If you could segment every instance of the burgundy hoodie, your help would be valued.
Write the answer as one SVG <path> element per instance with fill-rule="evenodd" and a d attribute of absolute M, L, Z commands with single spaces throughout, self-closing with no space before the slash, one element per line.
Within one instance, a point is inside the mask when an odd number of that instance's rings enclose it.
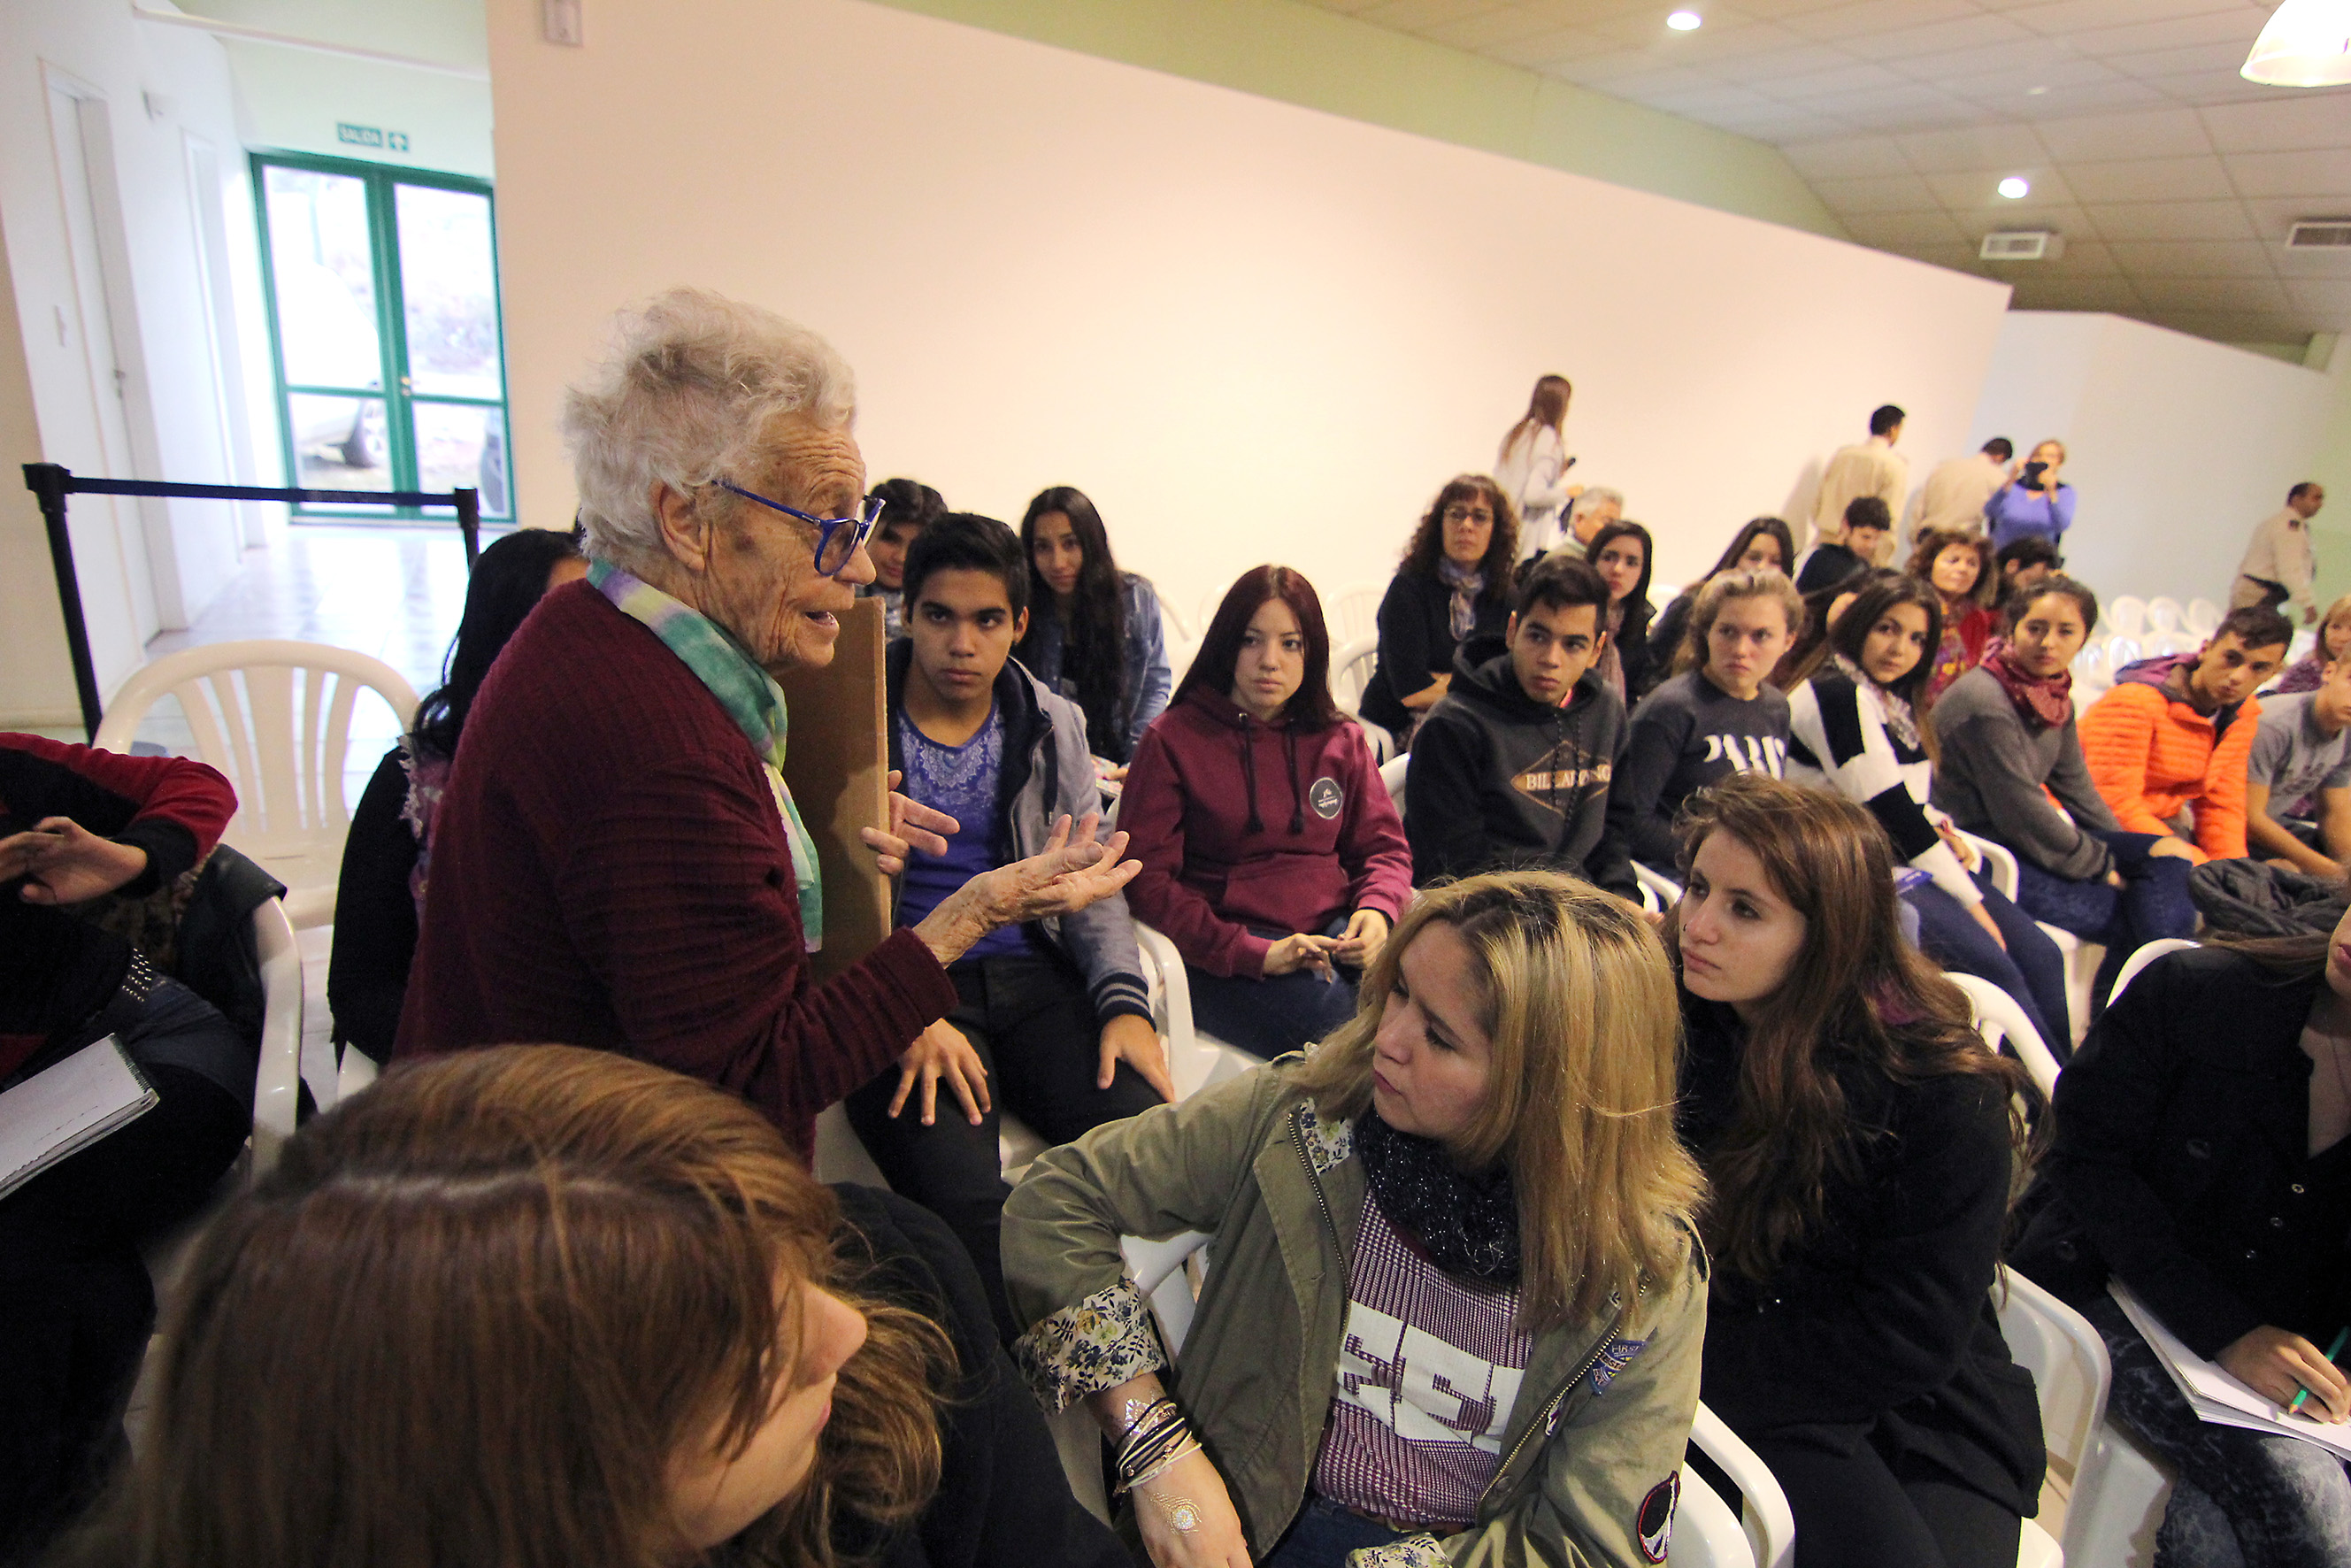
<path fill-rule="evenodd" d="M 1213 975 L 1259 977 L 1270 941 L 1249 931 L 1249 925 L 1314 933 L 1359 909 L 1375 909 L 1394 924 L 1410 895 L 1413 867 L 1405 832 L 1359 727 L 1343 720 L 1324 729 L 1300 729 L 1252 720 L 1225 696 L 1197 688 L 1151 725 L 1137 749 L 1125 782 L 1117 827 L 1130 834 L 1129 852 L 1144 868 L 1124 891 L 1133 915 L 1165 933 L 1189 964 Z"/>

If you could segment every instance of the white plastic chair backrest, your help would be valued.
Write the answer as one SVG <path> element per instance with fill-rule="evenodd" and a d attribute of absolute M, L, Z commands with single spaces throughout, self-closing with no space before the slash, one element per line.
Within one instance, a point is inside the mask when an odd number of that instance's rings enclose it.
<path fill-rule="evenodd" d="M 339 1070 L 337 1082 L 337 1103 L 356 1094 L 373 1083 L 381 1074 L 378 1065 L 363 1052 L 346 1045 Z"/>
<path fill-rule="evenodd" d="M 2086 643 L 2073 663 L 2072 669 L 2075 682 L 2103 687 L 2111 684 L 2112 675 L 2105 645 L 2093 642 Z"/>
<path fill-rule="evenodd" d="M 2167 633 L 2181 630 L 2184 622 L 2184 609 L 2179 601 L 2168 596 L 2158 596 L 2148 601 L 2146 607 L 2147 624 L 2157 633 Z"/>
<path fill-rule="evenodd" d="M 2289 665 L 2310 654 L 2318 646 L 2318 632 L 2313 628 L 2304 627 L 2296 631 L 2290 641 L 2284 664 Z"/>
<path fill-rule="evenodd" d="M 2041 1409 L 2044 1443 L 2050 1453 L 2078 1470 L 2104 1419 L 2111 1374 L 2107 1353 L 2098 1332 L 2079 1313 L 2030 1280 L 2002 1266 L 1992 1289 L 1992 1300 L 2012 1359 L 2033 1375 Z"/>
<path fill-rule="evenodd" d="M 2199 946 L 2199 943 L 2190 939 L 2163 938 L 2146 943 L 2133 953 L 2118 971 L 2108 998 L 2109 1007 L 2118 1000 L 2130 982 L 2157 960 L 2169 953 Z"/>
<path fill-rule="evenodd" d="M 1978 976 L 1952 973 L 1946 977 L 1969 995 L 1977 1027 L 1989 1047 L 1997 1051 L 2003 1042 L 2024 1067 L 2044 1098 L 2053 1094 L 2060 1070 L 2056 1059 L 2013 998 L 1993 983 Z"/>
<path fill-rule="evenodd" d="M 1380 768 L 1380 779 L 1400 814 L 1404 809 L 1405 791 L 1410 758 L 1407 754 L 1384 762 Z"/>
<path fill-rule="evenodd" d="M 2111 678 L 2126 665 L 2137 661 L 2143 656 L 2140 643 L 2135 635 L 2117 635 L 2108 640 L 2106 646 L 2106 660 Z"/>
<path fill-rule="evenodd" d="M 1335 617 L 1327 628 L 1331 636 L 1343 642 L 1352 642 L 1367 637 L 1375 640 L 1377 632 L 1377 612 L 1385 590 L 1380 584 L 1356 583 L 1340 589 L 1329 601 L 1335 610 Z"/>
<path fill-rule="evenodd" d="M 1196 622 L 1199 638 L 1204 641 L 1214 616 L 1232 585 L 1228 583 L 1222 587 L 1213 588 L 1205 592 L 1200 600 Z"/>
<path fill-rule="evenodd" d="M 1743 1526 L 1757 1568 L 1789 1568 L 1792 1563 L 1795 1529 L 1792 1512 L 1782 1489 L 1764 1462 L 1702 1401 L 1696 1409 L 1689 1440 L 1725 1474 L 1740 1493 Z"/>
<path fill-rule="evenodd" d="M 1333 698 L 1340 709 L 1352 716 L 1359 712 L 1363 693 L 1376 668 L 1377 641 L 1374 636 L 1353 639 L 1334 649 L 1331 654 L 1330 677 Z"/>
<path fill-rule="evenodd" d="M 1163 1344 L 1171 1358 L 1179 1354 L 1197 1304 L 1184 1264 L 1213 1239 L 1208 1233 L 1193 1229 L 1156 1241 L 1131 1236 L 1122 1238 L 1121 1247 L 1138 1290 L 1150 1301 L 1158 1322 Z M 1208 1261 L 1203 1255 L 1203 1270 Z"/>
<path fill-rule="evenodd" d="M 1964 831 L 1955 829 L 1961 840 L 1972 846 L 1982 859 L 1984 867 L 1997 891 L 2013 900 L 2019 882 L 2017 862 L 2012 852 L 2003 845 Z"/>
<path fill-rule="evenodd" d="M 1187 644 L 1196 643 L 1201 628 L 1197 628 L 1165 596 L 1158 594 L 1155 586 L 1154 596 L 1157 599 L 1165 629 L 1174 634 L 1167 639 L 1171 643 L 1177 643 Z"/>
<path fill-rule="evenodd" d="M 1680 1493 L 1671 1522 L 1667 1561 L 1677 1568 L 1754 1568 L 1754 1552 L 1735 1508 L 1720 1497 L 1698 1471 L 1686 1463 L 1679 1471 Z"/>
<path fill-rule="evenodd" d="M 302 963 L 295 929 L 281 902 L 272 897 L 256 909 L 253 915 L 264 996 L 264 1015 L 255 1095 L 251 1174 L 256 1178 L 272 1167 L 297 1126 L 301 1085 L 300 1057 L 305 1009 Z"/>
<path fill-rule="evenodd" d="M 2209 637 L 2217 627 L 2223 614 L 2215 602 L 2206 598 L 2199 597 L 2190 601 L 2186 607 L 2184 616 L 2185 629 L 2200 639 Z"/>
<path fill-rule="evenodd" d="M 2106 616 L 2117 634 L 2126 637 L 2137 637 L 2146 629 L 2147 606 L 2145 601 L 2134 596 L 2121 595 L 2106 602 Z"/>
<path fill-rule="evenodd" d="M 1682 894 L 1682 886 L 1673 879 L 1636 861 L 1630 863 L 1637 883 L 1652 892 L 1659 901 L 1661 907 L 1669 909 L 1677 903 Z"/>
<path fill-rule="evenodd" d="M 2175 629 L 2159 632 L 2151 638 L 2147 644 L 2148 656 L 2158 657 L 2198 652 L 2203 640 L 2191 635 L 2183 630 Z"/>
<path fill-rule="evenodd" d="M 403 734 L 413 721 L 418 698 L 402 675 L 378 658 L 329 644 L 256 639 L 205 645 L 167 655 L 134 672 L 107 708 L 94 745 L 127 753 L 140 724 L 157 700 L 168 694 L 178 698 L 200 759 L 227 776 L 238 795 L 238 811 L 223 835 L 258 861 L 340 845 L 350 821 L 343 779 L 353 706 L 361 689 L 373 689 L 390 705 Z"/>

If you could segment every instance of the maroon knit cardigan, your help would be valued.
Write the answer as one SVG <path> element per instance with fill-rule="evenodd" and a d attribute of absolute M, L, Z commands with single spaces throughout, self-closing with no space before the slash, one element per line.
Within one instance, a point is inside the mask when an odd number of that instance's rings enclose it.
<path fill-rule="evenodd" d="M 555 1042 L 617 1050 L 740 1092 L 808 1152 L 817 1113 L 888 1068 L 920 1032 L 956 1004 L 955 987 L 925 944 L 902 928 L 858 964 L 822 986 L 810 981 L 789 849 L 760 762 L 719 703 L 651 632 L 582 581 L 548 594 L 504 650 L 473 705 L 436 817 L 427 897 L 394 1055 L 405 1058 L 502 1042 Z"/>

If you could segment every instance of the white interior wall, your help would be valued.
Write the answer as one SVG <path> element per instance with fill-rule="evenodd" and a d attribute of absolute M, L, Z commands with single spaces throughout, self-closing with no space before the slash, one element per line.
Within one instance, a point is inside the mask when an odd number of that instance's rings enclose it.
<path fill-rule="evenodd" d="M 862 440 L 872 474 L 920 476 L 957 505 L 1013 519 L 1039 487 L 1075 483 L 1101 504 L 1123 559 L 1188 614 L 1204 592 L 1270 557 L 1302 567 L 1326 589 L 1386 577 L 1411 523 L 1446 476 L 1485 466 L 1538 373 L 1568 373 L 1579 389 L 1568 429 L 1582 480 L 1617 486 L 1660 535 L 1660 580 L 1702 570 L 1747 516 L 1787 507 L 1825 453 L 1861 435 L 1869 409 L 1890 400 L 1911 411 L 1907 444 L 1936 451 L 1961 441 L 2003 312 L 2006 287 L 1818 236 L 1137 68 L 852 0 L 714 0 L 690 8 L 615 0 L 590 7 L 585 48 L 542 43 L 533 0 L 492 0 L 490 18 L 502 263 L 519 486 L 528 522 L 568 524 L 573 493 L 554 429 L 559 390 L 598 354 L 612 308 L 680 281 L 765 302 L 826 332 L 859 369 Z"/>
<path fill-rule="evenodd" d="M 2105 598 L 2122 593 L 2225 600 L 2252 528 L 2279 508 L 2290 486 L 2308 477 L 2341 384 L 2325 372 L 2111 315 L 2019 311 L 2005 317 L 1968 445 L 2006 434 L 2022 455 L 2046 437 L 2063 440 L 2069 454 L 2064 477 L 2078 489 L 2077 516 L 2062 546 L 2069 569 Z M 2351 354 L 2339 354 L 2335 376 L 2351 375 Z"/>
<path fill-rule="evenodd" d="M 18 351 L 40 457 L 93 476 L 207 481 L 273 481 L 277 464 L 259 467 L 219 392 L 231 376 L 250 389 L 254 366 L 222 362 L 249 343 L 242 320 L 220 321 L 222 299 L 258 301 L 252 247 L 230 239 L 254 224 L 228 72 L 217 42 L 198 34 L 135 22 L 128 7 L 83 0 L 11 0 L 0 8 L 0 225 L 5 225 Z M 84 496 L 71 508 L 81 584 L 101 689 L 111 690 L 142 658 L 145 637 L 195 616 L 237 569 L 247 525 L 227 503 L 176 500 L 145 506 Z M 53 724 L 76 711 L 55 617 L 9 615 L 0 631 L 0 723 Z M 51 574 L 38 527 L 0 532 L 0 576 L 47 585 Z M 86 312 L 92 235 L 72 238 L 83 216 L 95 216 L 96 270 L 106 278 L 106 308 Z M 61 114 L 74 120 L 89 197 L 78 200 L 64 173 L 76 166 L 71 135 L 60 142 Z M 216 190 L 192 188 L 193 151 L 211 150 Z M 10 507 L 38 518 L 26 494 Z M 206 204 L 218 209 L 208 244 Z"/>

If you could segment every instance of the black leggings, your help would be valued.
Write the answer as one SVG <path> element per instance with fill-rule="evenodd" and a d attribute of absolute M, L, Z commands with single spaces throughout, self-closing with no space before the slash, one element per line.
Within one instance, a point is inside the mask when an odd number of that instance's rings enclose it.
<path fill-rule="evenodd" d="M 0 1565 L 29 1557 L 87 1503 L 121 1453 L 120 1423 L 156 1315 L 153 1289 L 137 1247 L 143 1238 L 183 1220 L 202 1207 L 238 1153 L 250 1128 L 250 1105 L 196 1071 L 152 1061 L 144 1047 L 207 1046 L 229 1026 L 207 1003 L 167 981 L 150 997 L 141 1019 L 118 1032 L 160 1096 L 160 1103 L 137 1120 L 0 1199 Z"/>
<path fill-rule="evenodd" d="M 1865 1437 L 1855 1442 L 1848 1428 L 1799 1429 L 1748 1437 L 1750 1445 L 1773 1473 L 1789 1500 L 1796 1525 L 1794 1562 L 1799 1568 L 2014 1568 L 2022 1526 L 2018 1515 L 1954 1479 L 1938 1467 L 1898 1454 L 1890 1462 Z"/>

